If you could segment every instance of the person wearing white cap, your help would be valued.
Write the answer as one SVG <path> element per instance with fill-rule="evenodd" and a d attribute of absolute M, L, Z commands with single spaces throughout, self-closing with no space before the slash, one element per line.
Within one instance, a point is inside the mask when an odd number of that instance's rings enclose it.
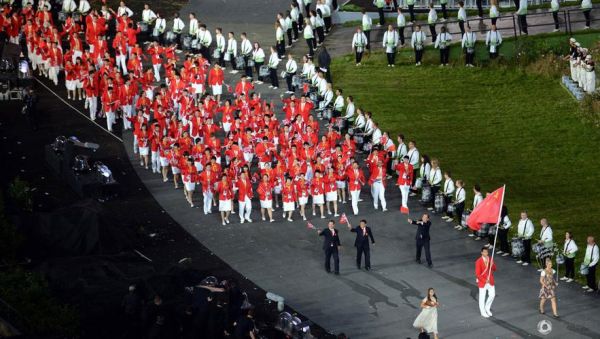
<path fill-rule="evenodd" d="M 595 91 L 596 82 L 595 69 L 595 63 L 592 58 L 592 56 L 588 54 L 586 57 L 584 65 L 585 74 L 584 91 L 591 94 Z"/>

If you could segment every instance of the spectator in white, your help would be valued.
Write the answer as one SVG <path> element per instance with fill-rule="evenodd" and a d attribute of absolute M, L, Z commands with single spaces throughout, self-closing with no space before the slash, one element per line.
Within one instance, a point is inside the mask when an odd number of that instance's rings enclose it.
<path fill-rule="evenodd" d="M 354 119 L 355 110 L 355 106 L 353 100 L 353 96 L 348 96 L 346 99 L 346 109 L 345 114 L 343 118 L 346 122 L 346 124 L 349 124 L 350 122 L 354 122 L 355 127 L 357 125 L 356 121 Z"/>
<path fill-rule="evenodd" d="M 296 74 L 297 70 L 297 64 L 293 57 L 293 56 L 290 52 L 288 55 L 288 60 L 286 63 L 286 71 L 285 69 L 286 74 L 285 77 L 287 85 L 288 90 L 286 92 L 287 94 L 291 94 L 295 92 L 292 86 L 292 79 L 295 74 Z"/>
<path fill-rule="evenodd" d="M 293 33 L 292 43 L 293 42 L 297 42 L 299 33 L 300 17 L 300 11 L 298 6 L 294 3 L 292 3 L 290 7 L 290 11 L 291 25 Z"/>
<path fill-rule="evenodd" d="M 515 262 L 518 264 L 522 264 L 524 266 L 528 266 L 530 263 L 531 241 L 531 238 L 534 233 L 534 226 L 533 222 L 529 219 L 526 211 L 521 211 L 521 218 L 518 224 L 517 232 L 517 236 L 523 240 L 523 244 L 524 250 L 521 258 Z"/>
<path fill-rule="evenodd" d="M 464 182 L 461 180 L 457 180 L 456 183 L 457 188 L 456 189 L 454 203 L 454 218 L 447 219 L 447 222 L 452 222 L 455 218 L 457 222 L 455 229 L 459 230 L 463 230 L 462 221 L 462 214 L 464 210 L 466 197 L 466 192 L 464 188 Z"/>
<path fill-rule="evenodd" d="M 470 25 L 467 25 L 465 34 L 463 34 L 462 39 L 461 46 L 465 51 L 465 67 L 474 67 L 475 46 L 477 38 L 475 33 L 471 31 Z"/>
<path fill-rule="evenodd" d="M 403 157 L 408 153 L 408 149 L 406 144 L 404 142 L 404 135 L 399 133 L 397 137 L 398 145 L 392 155 L 392 164 L 391 168 L 395 168 L 398 163 L 402 162 Z"/>
<path fill-rule="evenodd" d="M 584 91 L 590 94 L 594 93 L 595 91 L 596 84 L 595 63 L 591 55 L 588 54 L 585 59 L 583 66 L 584 72 L 585 74 Z"/>
<path fill-rule="evenodd" d="M 583 287 L 587 292 L 592 292 L 597 290 L 596 274 L 596 267 L 598 263 L 600 256 L 600 250 L 595 241 L 594 237 L 588 235 L 587 240 L 587 245 L 585 255 L 583 262 L 584 265 L 587 265 L 588 270 L 588 274 L 586 275 L 587 285 Z"/>
<path fill-rule="evenodd" d="M 482 195 L 480 186 L 476 183 L 473 188 L 474 195 L 473 199 L 473 203 L 472 210 L 476 210 L 475 209 L 483 200 L 483 195 Z M 476 236 L 476 233 L 477 232 L 472 232 L 467 236 L 472 237 Z M 480 236 L 478 236 L 474 239 L 476 240 L 480 240 Z"/>
<path fill-rule="evenodd" d="M 77 8 L 77 3 L 76 5 L 75 0 L 63 0 L 62 6 L 62 10 L 63 12 L 70 13 L 74 12 Z"/>
<path fill-rule="evenodd" d="M 240 50 L 240 55 L 243 56 L 244 60 L 244 68 L 246 77 L 252 79 L 253 76 L 252 71 L 252 67 L 248 67 L 248 63 L 251 59 L 252 55 L 252 43 L 247 39 L 247 35 L 244 31 L 241 35 Z"/>
<path fill-rule="evenodd" d="M 500 222 L 498 226 L 498 235 L 499 249 L 495 252 L 499 255 L 506 256 L 510 255 L 509 254 L 508 233 L 512 223 L 508 216 L 508 211 L 506 207 L 507 206 L 503 206 L 501 211 Z M 490 234 L 489 237 L 489 242 L 488 247 L 493 245 L 494 236 Z"/>
<path fill-rule="evenodd" d="M 325 34 L 327 36 L 332 26 L 332 20 L 331 15 L 332 9 L 330 4 L 329 4 L 324 0 L 319 0 L 317 4 L 316 9 L 321 11 L 324 22 Z"/>
<path fill-rule="evenodd" d="M 281 14 L 278 14 L 278 18 L 281 18 L 275 24 L 276 49 L 280 58 L 283 58 L 285 55 L 285 47 L 286 49 L 285 42 L 285 28 L 284 30 L 285 21 Z M 283 21 L 283 25 L 282 24 Z"/>
<path fill-rule="evenodd" d="M 316 45 L 312 26 L 311 25 L 310 20 L 309 18 L 305 18 L 304 23 L 305 26 L 303 30 L 303 36 L 306 41 L 308 48 L 308 56 L 311 57 L 314 55 L 314 49 Z"/>
<path fill-rule="evenodd" d="M 152 24 L 157 17 L 155 13 L 150 7 L 148 4 L 144 4 L 144 8 L 142 12 L 142 22 L 143 22 L 149 25 Z"/>
<path fill-rule="evenodd" d="M 428 22 L 429 25 L 432 42 L 435 42 L 437 38 L 437 34 L 435 26 L 438 19 L 437 13 L 434 7 L 434 5 L 432 1 L 429 5 Z"/>
<path fill-rule="evenodd" d="M 86 15 L 90 12 L 91 8 L 90 4 L 88 0 L 80 0 L 78 7 L 78 12 L 85 16 Z"/>
<path fill-rule="evenodd" d="M 489 14 L 489 18 L 490 16 L 492 26 L 495 26 L 500 13 L 499 12 L 497 4 L 497 0 L 491 0 L 490 3 Z"/>
<path fill-rule="evenodd" d="M 431 162 L 429 156 L 425 154 L 424 154 L 420 157 L 419 178 L 420 178 L 422 183 L 429 180 L 429 176 L 431 169 Z"/>
<path fill-rule="evenodd" d="M 451 172 L 449 171 L 444 171 L 444 180 L 443 191 L 445 203 L 446 207 L 451 202 L 454 195 L 455 189 L 455 184 L 451 176 Z M 447 220 L 452 218 L 452 214 L 447 212 L 447 210 L 445 211 L 446 215 L 442 216 L 442 219 Z"/>
<path fill-rule="evenodd" d="M 117 10 L 117 17 L 121 17 L 121 16 L 125 15 L 128 17 L 132 17 L 134 13 L 130 8 L 126 6 L 126 4 L 122 1 L 121 1 Z"/>
<path fill-rule="evenodd" d="M 322 110 L 330 106 L 333 100 L 334 94 L 333 92 L 331 83 L 326 83 L 326 88 L 325 92 L 323 96 L 323 100 L 319 103 L 319 109 Z M 331 117 L 327 117 L 325 118 L 329 118 Z"/>
<path fill-rule="evenodd" d="M 271 84 L 269 88 L 277 89 L 279 85 L 278 81 L 277 70 L 278 65 L 280 61 L 278 54 L 275 47 L 271 46 L 271 52 L 268 63 L 270 75 Z"/>
<path fill-rule="evenodd" d="M 172 30 L 172 31 L 176 36 L 176 42 L 181 45 L 181 35 L 185 27 L 185 24 L 181 18 L 179 17 L 179 13 L 175 13 L 173 21 Z"/>
<path fill-rule="evenodd" d="M 222 33 L 222 29 L 218 27 L 218 28 L 215 29 L 215 42 L 216 44 L 215 51 L 219 51 L 214 53 L 216 57 L 218 53 L 218 60 L 214 62 L 219 64 L 224 70 L 225 68 L 224 57 L 225 53 L 226 45 L 225 39 Z"/>
<path fill-rule="evenodd" d="M 252 53 L 252 58 L 254 62 L 255 66 L 255 71 L 257 74 L 257 79 L 256 83 L 258 84 L 262 84 L 263 83 L 263 79 L 259 72 L 260 67 L 264 64 L 264 61 L 266 57 L 264 51 L 258 42 L 254 42 L 254 47 Z"/>
<path fill-rule="evenodd" d="M 464 7 L 464 3 L 463 1 L 459 1 L 458 3 L 459 7 L 457 14 L 457 19 L 459 27 L 461 33 L 461 37 L 465 32 L 465 22 L 467 22 L 467 15 L 466 11 Z"/>
<path fill-rule="evenodd" d="M 433 205 L 435 196 L 439 191 L 441 187 L 443 176 L 442 172 L 439 166 L 439 161 L 436 157 L 431 160 L 431 168 L 428 176 L 432 190 L 431 199 L 432 206 L 428 207 L 428 210 L 433 210 Z"/>
<path fill-rule="evenodd" d="M 565 232 L 565 240 L 562 253 L 564 257 L 565 261 L 565 276 L 559 279 L 566 282 L 572 282 L 575 277 L 575 258 L 578 248 L 576 244 L 570 231 Z"/>
<path fill-rule="evenodd" d="M 232 70 L 228 73 L 233 74 L 235 74 L 239 72 L 236 68 L 236 64 L 235 59 L 237 56 L 237 42 L 235 38 L 234 32 L 229 32 L 228 34 L 228 38 L 226 50 L 226 54 L 224 58 L 225 61 L 230 61 L 232 68 Z"/>
<path fill-rule="evenodd" d="M 372 20 L 368 15 L 364 9 L 362 11 L 362 20 L 361 18 L 362 24 L 362 33 L 363 31 L 365 38 L 366 36 L 366 43 L 362 46 L 368 50 L 370 50 L 370 34 L 372 26 Z"/>
<path fill-rule="evenodd" d="M 449 45 L 452 39 L 450 34 L 447 31 L 445 26 L 441 26 L 441 33 L 437 37 L 434 44 L 434 48 L 439 48 L 440 54 L 440 66 L 448 66 L 449 62 Z"/>
<path fill-rule="evenodd" d="M 421 65 L 426 37 L 425 33 L 421 31 L 421 26 L 417 24 L 412 34 L 411 41 L 411 47 L 414 49 L 416 66 L 420 66 Z"/>
<path fill-rule="evenodd" d="M 520 28 L 521 32 L 522 32 L 526 35 L 528 34 L 527 23 L 527 19 L 526 19 L 528 7 L 528 0 L 519 0 L 519 4 L 518 9 L 516 13 L 518 18 L 518 24 Z"/>
<path fill-rule="evenodd" d="M 289 10 L 286 12 L 284 20 L 286 28 L 287 40 L 287 44 L 286 48 L 291 48 L 292 46 L 293 34 L 292 23 L 291 14 Z"/>
<path fill-rule="evenodd" d="M 373 126 L 372 140 L 372 144 L 375 145 L 377 145 L 381 144 L 382 140 L 382 135 L 383 135 L 381 130 L 376 122 L 373 122 L 372 126 Z"/>
<path fill-rule="evenodd" d="M 365 33 L 360 29 L 362 28 L 357 28 L 356 32 L 353 37 L 352 42 L 352 49 L 354 50 L 355 54 L 355 58 L 356 66 L 360 66 L 361 64 L 363 54 L 368 42 L 368 38 Z"/>
<path fill-rule="evenodd" d="M 388 30 L 384 33 L 383 40 L 382 44 L 385 49 L 388 65 L 388 67 L 395 67 L 395 61 L 396 49 L 398 45 L 399 37 L 398 39 L 398 34 L 394 29 L 392 25 L 388 25 Z"/>
<path fill-rule="evenodd" d="M 581 4 L 581 8 L 583 12 L 585 19 L 585 25 L 584 29 L 589 29 L 591 24 L 591 20 L 590 15 L 592 8 L 592 1 L 590 0 L 582 0 Z"/>
<path fill-rule="evenodd" d="M 490 59 L 495 59 L 498 55 L 498 51 L 499 47 L 502 43 L 502 38 L 501 33 L 497 30 L 496 25 L 492 25 L 491 30 L 487 32 L 486 37 L 486 46 L 488 46 L 489 50 L 489 55 Z"/>
<path fill-rule="evenodd" d="M 402 12 L 400 7 L 398 7 L 397 10 L 398 15 L 397 18 L 397 27 L 399 35 L 400 44 L 400 48 L 405 46 L 405 39 L 404 32 L 406 24 L 406 19 Z"/>
<path fill-rule="evenodd" d="M 304 55 L 303 57 L 302 76 L 306 79 L 312 79 L 313 77 L 316 73 L 316 69 L 311 59 Z"/>
<path fill-rule="evenodd" d="M 327 88 L 327 82 L 322 71 L 318 71 L 317 74 L 314 85 L 317 87 L 317 92 L 318 90 L 319 97 L 323 97 Z"/>
<path fill-rule="evenodd" d="M 333 105 L 332 116 L 336 118 L 341 116 L 345 104 L 344 103 L 343 91 L 341 88 L 337 88 L 335 92 L 336 97 L 335 98 Z"/>
<path fill-rule="evenodd" d="M 413 164 L 413 179 L 412 188 L 413 192 L 411 192 L 410 196 L 416 196 L 416 189 L 415 185 L 417 176 L 419 172 L 420 164 L 420 153 L 416 146 L 416 145 L 415 141 L 410 140 L 408 145 L 408 149 L 407 156 L 409 157 L 409 161 L 412 166 Z"/>
<path fill-rule="evenodd" d="M 207 28 L 205 24 L 200 24 L 197 33 L 197 37 L 200 49 L 200 52 L 205 59 L 210 63 L 211 61 L 210 47 L 212 43 L 212 36 L 210 32 Z"/>
<path fill-rule="evenodd" d="M 190 36 L 195 37 L 197 36 L 198 32 L 199 24 L 197 19 L 195 15 L 195 13 L 190 13 L 189 16 L 189 21 L 188 32 Z"/>
<path fill-rule="evenodd" d="M 553 231 L 546 218 L 544 218 L 540 220 L 540 224 L 542 227 L 540 233 L 540 240 L 537 242 L 543 245 L 547 248 L 552 248 L 553 246 Z"/>
<path fill-rule="evenodd" d="M 363 135 L 364 141 L 365 143 L 371 141 L 374 130 L 374 122 L 373 122 L 371 113 L 367 111 L 365 114 L 365 123 Z M 361 147 L 358 148 L 361 149 Z"/>
<path fill-rule="evenodd" d="M 364 132 L 364 130 L 366 122 L 366 118 L 364 113 L 361 108 L 356 110 L 357 114 L 357 115 L 354 121 L 354 126 L 355 130 L 356 130 L 359 131 L 354 133 L 356 134 L 354 135 L 359 134 L 358 132 Z M 347 97 L 351 99 L 351 96 Z"/>
<path fill-rule="evenodd" d="M 163 35 L 166 29 L 166 19 L 161 17 L 159 13 L 156 13 L 156 18 L 154 26 L 153 33 L 154 38 L 160 42 L 161 43 L 163 43 Z"/>

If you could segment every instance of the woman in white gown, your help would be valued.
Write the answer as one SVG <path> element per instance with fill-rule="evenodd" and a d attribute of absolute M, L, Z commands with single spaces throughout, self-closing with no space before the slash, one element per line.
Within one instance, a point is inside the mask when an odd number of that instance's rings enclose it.
<path fill-rule="evenodd" d="M 434 338 L 438 339 L 437 320 L 437 310 L 438 302 L 437 297 L 433 288 L 429 288 L 427 292 L 427 297 L 422 300 L 421 305 L 422 310 L 413 323 L 413 327 L 417 328 L 421 330 L 421 332 L 432 333 L 434 334 Z"/>

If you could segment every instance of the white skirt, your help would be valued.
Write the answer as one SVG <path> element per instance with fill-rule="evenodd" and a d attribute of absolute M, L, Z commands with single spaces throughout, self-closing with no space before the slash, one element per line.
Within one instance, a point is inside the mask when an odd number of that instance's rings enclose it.
<path fill-rule="evenodd" d="M 231 129 L 232 123 L 228 123 L 226 122 L 221 125 L 223 125 L 223 129 L 225 133 L 228 133 Z"/>
<path fill-rule="evenodd" d="M 211 86 L 213 95 L 221 95 L 222 93 L 222 85 L 213 85 Z"/>
<path fill-rule="evenodd" d="M 229 200 L 219 200 L 219 210 L 220 212 L 224 212 L 231 211 L 232 209 L 232 201 L 231 199 Z"/>
<path fill-rule="evenodd" d="M 195 185 L 197 185 L 193 182 L 184 182 L 184 186 L 187 192 L 188 191 L 194 191 L 195 189 Z"/>
<path fill-rule="evenodd" d="M 312 196 L 312 200 L 313 204 L 317 204 L 320 205 L 324 204 L 324 198 L 323 194 L 318 194 L 320 195 L 314 195 Z"/>
<path fill-rule="evenodd" d="M 147 156 L 149 153 L 149 147 L 147 146 L 145 147 L 140 147 L 139 149 L 140 155 L 145 156 Z"/>
<path fill-rule="evenodd" d="M 296 210 L 295 209 L 295 203 L 293 202 L 284 202 L 283 204 L 283 208 L 284 212 L 288 212 Z"/>
<path fill-rule="evenodd" d="M 338 189 L 342 189 L 346 188 L 346 182 L 344 181 L 336 181 L 336 185 Z"/>
<path fill-rule="evenodd" d="M 75 85 L 77 89 L 82 89 L 83 87 L 83 82 L 80 80 L 75 80 Z"/>
<path fill-rule="evenodd" d="M 160 163 L 161 166 L 163 167 L 167 167 L 169 164 L 168 159 L 164 157 L 159 157 Z"/>
<path fill-rule="evenodd" d="M 192 87 L 194 88 L 195 91 L 195 94 L 202 94 L 203 92 L 203 84 L 198 84 L 194 83 L 193 85 L 192 83 Z"/>
<path fill-rule="evenodd" d="M 260 200 L 260 204 L 261 208 L 267 209 L 271 209 L 272 207 L 272 200 Z"/>
<path fill-rule="evenodd" d="M 298 200 L 300 205 L 306 205 L 308 202 L 308 197 L 299 197 Z"/>
<path fill-rule="evenodd" d="M 72 91 L 76 89 L 76 84 L 74 80 L 66 80 L 66 89 Z"/>
<path fill-rule="evenodd" d="M 327 192 L 326 195 L 326 200 L 327 202 L 332 201 L 337 201 L 338 198 L 337 191 L 332 191 L 334 192 Z"/>
<path fill-rule="evenodd" d="M 181 173 L 181 170 L 177 167 L 172 167 L 172 172 L 173 174 L 177 174 Z"/>

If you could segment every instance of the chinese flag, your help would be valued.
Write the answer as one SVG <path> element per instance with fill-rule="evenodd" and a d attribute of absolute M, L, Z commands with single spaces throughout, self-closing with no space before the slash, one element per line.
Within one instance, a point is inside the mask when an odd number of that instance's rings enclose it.
<path fill-rule="evenodd" d="M 473 210 L 468 219 L 468 227 L 477 232 L 481 227 L 481 225 L 485 223 L 492 224 L 497 224 L 499 219 L 500 213 L 502 207 L 505 187 L 499 188 L 484 198 L 484 200 Z"/>
<path fill-rule="evenodd" d="M 342 213 L 341 217 L 340 215 L 340 219 L 339 221 L 341 224 L 348 223 L 348 220 L 345 214 L 346 213 Z"/>

